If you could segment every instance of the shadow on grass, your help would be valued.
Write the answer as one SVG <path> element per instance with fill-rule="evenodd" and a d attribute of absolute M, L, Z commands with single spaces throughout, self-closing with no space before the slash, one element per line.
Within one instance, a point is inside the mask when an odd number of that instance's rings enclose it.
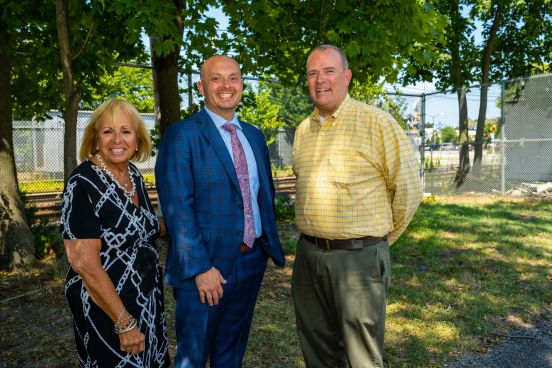
<path fill-rule="evenodd" d="M 465 350 L 479 351 L 498 341 L 495 333 L 504 333 L 509 329 L 529 324 L 531 316 L 538 315 L 546 308 L 552 308 L 550 285 L 552 278 L 552 203 L 523 201 L 489 201 L 441 199 L 432 203 L 424 203 L 417 212 L 407 232 L 391 248 L 393 277 L 389 295 L 385 358 L 386 368 L 403 367 L 442 367 L 447 360 Z M 55 268 L 39 264 L 25 272 L 0 275 L 0 301 L 38 289 L 38 292 L 0 303 L 0 367 L 68 367 L 76 364 L 70 314 L 63 296 L 63 277 L 56 276 Z M 244 364 L 244 368 L 304 368 L 295 329 L 293 307 L 289 285 L 293 257 L 288 255 L 286 268 L 278 269 L 271 265 L 265 277 L 256 308 L 251 334 Z M 174 301 L 170 287 L 166 287 L 166 314 L 168 322 L 171 358 L 175 351 L 174 320 Z M 297 231 L 292 223 L 284 222 L 278 226 L 288 254 L 293 254 Z M 161 248 L 163 262 L 166 247 Z"/>
<path fill-rule="evenodd" d="M 389 366 L 429 367 L 442 365 L 447 358 L 465 349 L 477 350 L 485 348 L 485 343 L 493 343 L 496 339 L 494 334 L 519 326 L 551 304 L 550 282 L 552 259 L 552 203 L 497 201 L 480 205 L 476 203 L 425 203 L 418 210 L 408 230 L 391 249 L 393 272 L 392 285 L 389 296 L 386 348 L 386 359 Z"/>

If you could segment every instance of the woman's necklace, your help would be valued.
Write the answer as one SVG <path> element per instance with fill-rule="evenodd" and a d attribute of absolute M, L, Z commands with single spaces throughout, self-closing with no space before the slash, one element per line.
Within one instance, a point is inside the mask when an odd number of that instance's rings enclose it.
<path fill-rule="evenodd" d="M 129 171 L 129 178 L 132 184 L 132 186 L 131 190 L 128 190 L 125 186 L 121 185 L 112 172 L 108 169 L 106 165 L 102 159 L 99 153 L 98 152 L 95 156 L 99 163 L 102 170 L 110 177 L 112 181 L 116 183 L 119 188 L 123 191 L 125 196 L 130 200 L 133 198 L 136 192 L 136 187 L 135 183 L 130 174 L 130 168 Z"/>

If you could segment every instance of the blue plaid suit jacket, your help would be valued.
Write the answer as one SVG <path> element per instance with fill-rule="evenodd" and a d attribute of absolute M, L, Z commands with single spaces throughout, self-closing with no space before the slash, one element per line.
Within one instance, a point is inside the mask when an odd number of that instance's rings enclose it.
<path fill-rule="evenodd" d="M 242 196 L 232 159 L 214 123 L 204 109 L 183 121 L 173 124 L 165 130 L 156 162 L 156 185 L 164 218 L 170 237 L 170 242 L 167 259 L 165 281 L 169 284 L 178 287 L 190 286 L 190 279 L 214 266 L 225 276 L 233 270 L 240 254 L 240 248 L 243 238 L 244 221 Z M 258 199 L 260 209 L 263 234 L 268 242 L 264 250 L 277 266 L 284 266 L 284 257 L 275 224 L 274 197 L 275 193 L 268 150 L 264 136 L 258 128 L 240 121 L 243 131 L 251 146 L 255 156 L 260 184 Z"/>

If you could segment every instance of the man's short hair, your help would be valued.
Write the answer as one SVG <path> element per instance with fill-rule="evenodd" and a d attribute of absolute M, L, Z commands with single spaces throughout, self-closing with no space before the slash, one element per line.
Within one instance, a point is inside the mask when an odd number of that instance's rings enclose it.
<path fill-rule="evenodd" d="M 333 45 L 325 44 L 324 44 L 319 46 L 312 50 L 309 56 L 316 51 L 324 51 L 330 49 L 335 51 L 340 55 L 342 62 L 343 66 L 343 70 L 347 70 L 348 68 L 348 62 L 347 58 L 345 54 L 339 47 Z"/>

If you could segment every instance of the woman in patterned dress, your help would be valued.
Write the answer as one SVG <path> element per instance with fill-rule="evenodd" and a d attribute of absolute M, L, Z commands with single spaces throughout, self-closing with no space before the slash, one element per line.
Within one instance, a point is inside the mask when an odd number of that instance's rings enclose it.
<path fill-rule="evenodd" d="M 93 114 L 85 130 L 80 151 L 81 164 L 73 171 L 66 185 L 62 203 L 61 229 L 70 266 L 65 283 L 65 295 L 73 316 L 79 366 L 107 368 L 116 367 L 166 367 L 170 366 L 167 342 L 167 331 L 163 309 L 163 294 L 162 271 L 154 239 L 164 232 L 164 225 L 156 216 L 147 195 L 143 179 L 136 166 L 129 161 L 142 161 L 148 158 L 151 152 L 151 140 L 138 111 L 130 104 L 120 99 L 112 99 L 103 103 Z"/>

